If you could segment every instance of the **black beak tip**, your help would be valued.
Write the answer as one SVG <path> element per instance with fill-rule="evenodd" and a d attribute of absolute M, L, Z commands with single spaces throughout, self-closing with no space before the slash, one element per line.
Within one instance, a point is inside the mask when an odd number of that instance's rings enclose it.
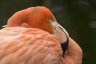
<path fill-rule="evenodd" d="M 66 51 L 68 48 L 69 37 L 68 39 L 67 37 L 67 41 L 63 43 L 61 43 L 61 45 L 63 52 L 63 56 L 64 56 Z"/>

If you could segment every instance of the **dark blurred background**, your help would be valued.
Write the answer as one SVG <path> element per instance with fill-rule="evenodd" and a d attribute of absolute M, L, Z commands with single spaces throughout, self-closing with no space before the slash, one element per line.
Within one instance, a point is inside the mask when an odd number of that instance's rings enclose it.
<path fill-rule="evenodd" d="M 5 25 L 8 19 L 12 15 L 17 11 L 30 7 L 35 6 L 39 6 L 37 5 L 42 6 L 40 5 L 46 6 L 52 11 L 56 18 L 59 23 L 68 31 L 70 35 L 74 40 L 78 42 L 78 43 L 81 47 L 83 51 L 83 64 L 96 64 L 96 58 L 95 60 L 96 54 L 96 49 L 95 51 L 96 47 L 96 0 L 1 0 L 0 3 L 0 26 Z M 1 26 L 0 28 L 2 28 Z"/>

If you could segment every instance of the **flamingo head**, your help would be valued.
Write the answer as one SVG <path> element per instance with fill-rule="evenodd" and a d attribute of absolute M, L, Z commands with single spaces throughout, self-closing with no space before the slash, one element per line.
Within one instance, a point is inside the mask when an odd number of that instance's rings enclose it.
<path fill-rule="evenodd" d="M 50 33 L 51 34 L 55 34 L 58 38 L 61 43 L 63 43 L 67 41 L 69 36 L 67 32 L 56 20 L 56 19 L 52 13 L 49 9 L 43 6 L 37 6 L 35 7 L 31 7 L 17 12 L 10 18 L 9 19 L 7 25 L 9 27 L 17 26 L 21 26 L 25 24 L 30 27 L 37 28 L 44 30 Z"/>

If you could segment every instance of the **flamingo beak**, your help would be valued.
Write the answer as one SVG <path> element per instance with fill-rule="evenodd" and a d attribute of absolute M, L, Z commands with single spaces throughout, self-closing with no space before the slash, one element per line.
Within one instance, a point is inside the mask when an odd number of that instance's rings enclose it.
<path fill-rule="evenodd" d="M 68 32 L 55 20 L 56 21 L 51 21 L 50 19 L 51 24 L 53 28 L 54 34 L 57 36 L 61 43 L 64 43 L 67 39 L 68 37 L 69 39 L 69 35 Z"/>
<path fill-rule="evenodd" d="M 50 21 L 52 26 L 53 26 L 53 30 L 55 35 L 56 35 L 59 40 L 60 41 L 63 52 L 63 56 L 68 48 L 69 36 L 68 32 L 56 21 Z"/>

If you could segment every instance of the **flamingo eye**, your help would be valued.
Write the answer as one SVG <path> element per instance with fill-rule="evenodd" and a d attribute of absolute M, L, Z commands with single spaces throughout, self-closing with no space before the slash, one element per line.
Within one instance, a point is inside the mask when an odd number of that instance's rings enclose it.
<path fill-rule="evenodd" d="M 52 21 L 51 19 L 48 19 L 51 25 L 54 26 L 56 25 L 56 21 Z"/>
<path fill-rule="evenodd" d="M 54 21 L 50 23 L 53 25 L 51 26 L 55 26 L 56 24 L 56 22 Z"/>

